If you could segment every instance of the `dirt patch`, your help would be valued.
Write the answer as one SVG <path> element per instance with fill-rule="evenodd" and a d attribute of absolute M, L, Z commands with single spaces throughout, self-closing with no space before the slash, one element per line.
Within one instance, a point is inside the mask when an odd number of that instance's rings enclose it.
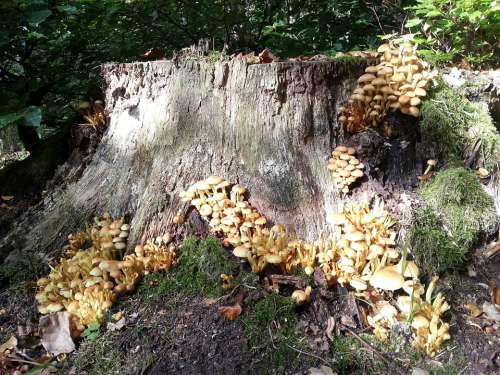
<path fill-rule="evenodd" d="M 227 321 L 219 314 L 214 306 L 208 306 L 200 299 L 185 300 L 178 307 L 174 315 L 169 317 L 171 329 L 170 333 L 172 340 L 160 351 L 158 360 L 147 373 L 152 375 L 171 374 L 210 374 L 225 373 L 242 374 L 248 372 L 248 354 L 244 351 L 246 342 L 241 325 L 236 322 Z"/>

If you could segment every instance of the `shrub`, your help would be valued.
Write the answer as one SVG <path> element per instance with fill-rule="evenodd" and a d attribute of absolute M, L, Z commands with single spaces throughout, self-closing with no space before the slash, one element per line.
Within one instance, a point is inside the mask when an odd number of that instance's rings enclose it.
<path fill-rule="evenodd" d="M 447 63 L 451 61 L 456 62 L 462 60 L 474 65 L 480 65 L 492 63 L 498 60 L 499 48 L 497 37 L 500 31 L 500 7 L 495 1 L 487 0 L 417 0 L 417 4 L 406 9 L 414 12 L 414 18 L 409 19 L 405 26 L 417 34 L 413 40 L 427 48 L 419 52 L 428 59 L 437 63 Z"/>
<path fill-rule="evenodd" d="M 464 261 L 470 251 L 477 242 L 482 234 L 490 234 L 497 226 L 497 217 L 492 198 L 486 194 L 479 181 L 473 172 L 462 167 L 452 167 L 439 172 L 433 181 L 426 185 L 421 191 L 421 195 L 427 207 L 416 211 L 414 224 L 410 227 L 407 237 L 408 243 L 421 267 L 431 273 L 441 272 L 459 267 Z"/>

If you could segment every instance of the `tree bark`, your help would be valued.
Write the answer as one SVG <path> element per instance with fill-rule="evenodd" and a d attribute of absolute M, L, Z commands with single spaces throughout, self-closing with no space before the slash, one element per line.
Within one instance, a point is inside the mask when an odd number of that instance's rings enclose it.
<path fill-rule="evenodd" d="M 249 65 L 239 59 L 213 63 L 204 60 L 164 61 L 105 65 L 102 70 L 105 81 L 106 110 L 109 114 L 109 126 L 92 160 L 78 181 L 47 196 L 43 202 L 0 241 L 0 248 L 31 249 L 45 254 L 57 252 L 68 234 L 80 228 L 94 216 L 107 212 L 115 216 L 127 216 L 131 222 L 130 245 L 162 233 L 170 223 L 177 210 L 183 206 L 177 194 L 195 181 L 216 174 L 232 182 L 243 184 L 250 192 L 249 201 L 272 222 L 282 223 L 306 240 L 313 240 L 325 226 L 325 212 L 336 205 L 339 198 L 326 165 L 332 149 L 341 137 L 337 116 L 337 108 L 346 101 L 357 78 L 364 70 L 366 63 L 330 61 L 295 62 Z"/>

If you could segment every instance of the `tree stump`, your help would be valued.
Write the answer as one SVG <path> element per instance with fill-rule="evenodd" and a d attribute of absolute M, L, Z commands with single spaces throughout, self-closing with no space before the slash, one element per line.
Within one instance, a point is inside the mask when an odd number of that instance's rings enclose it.
<path fill-rule="evenodd" d="M 194 182 L 216 174 L 231 182 L 243 184 L 249 189 L 249 202 L 272 222 L 282 223 L 304 240 L 314 240 L 325 227 L 326 211 L 335 207 L 340 199 L 326 165 L 332 150 L 343 139 L 337 119 L 337 108 L 346 102 L 358 76 L 363 73 L 367 63 L 338 61 L 285 62 L 249 65 L 240 59 L 213 63 L 205 60 L 163 61 L 106 65 L 101 69 L 105 82 L 106 109 L 109 116 L 109 126 L 92 160 L 78 181 L 70 184 L 62 191 L 54 191 L 35 209 L 27 213 L 13 230 L 0 240 L 0 247 L 9 251 L 27 249 L 45 254 L 58 252 L 68 234 L 80 228 L 94 216 L 107 212 L 116 217 L 127 216 L 131 224 L 129 246 L 164 232 L 182 204 L 177 194 Z"/>

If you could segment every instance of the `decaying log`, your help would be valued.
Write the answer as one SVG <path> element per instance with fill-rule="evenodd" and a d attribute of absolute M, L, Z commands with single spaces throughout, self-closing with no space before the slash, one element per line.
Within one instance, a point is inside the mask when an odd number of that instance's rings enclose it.
<path fill-rule="evenodd" d="M 325 212 L 336 206 L 340 199 L 326 165 L 332 149 L 343 139 L 337 120 L 337 108 L 345 103 L 359 74 L 363 72 L 366 63 L 333 61 L 289 62 L 249 65 L 240 59 L 214 63 L 192 60 L 178 62 L 164 61 L 105 65 L 101 71 L 105 80 L 106 108 L 109 115 L 109 126 L 92 160 L 79 180 L 67 186 L 64 191 L 53 192 L 34 210 L 26 214 L 16 227 L 0 240 L 0 250 L 28 249 L 45 254 L 59 250 L 67 235 L 80 228 L 95 215 L 107 212 L 116 217 L 126 215 L 132 226 L 128 246 L 163 233 L 179 208 L 183 207 L 178 197 L 179 192 L 194 182 L 210 175 L 218 175 L 232 182 L 244 184 L 250 192 L 249 201 L 272 222 L 282 223 L 306 240 L 313 240 L 325 228 Z M 383 164 L 393 163 L 386 152 L 383 157 Z M 412 170 L 394 167 L 395 172 L 402 169 L 411 174 Z"/>

